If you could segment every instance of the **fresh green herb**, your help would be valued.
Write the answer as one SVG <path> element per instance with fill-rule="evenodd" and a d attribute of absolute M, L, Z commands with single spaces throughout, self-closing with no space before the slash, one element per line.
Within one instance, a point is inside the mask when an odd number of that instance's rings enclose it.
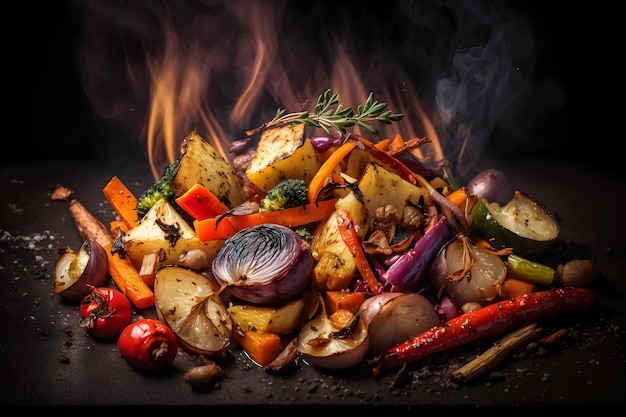
<path fill-rule="evenodd" d="M 278 109 L 274 118 L 260 127 L 248 132 L 248 136 L 271 126 L 290 123 L 304 123 L 308 125 L 321 128 L 329 134 L 331 128 L 336 128 L 346 134 L 346 128 L 356 125 L 361 127 L 374 134 L 378 134 L 378 130 L 366 122 L 377 121 L 387 124 L 401 120 L 405 115 L 393 113 L 387 109 L 387 103 L 380 103 L 374 99 L 373 93 L 369 94 L 365 104 L 357 106 L 356 113 L 352 107 L 345 107 L 339 103 L 339 94 L 334 93 L 329 89 L 318 97 L 313 113 L 306 111 L 294 113 L 286 113 L 286 109 Z"/>

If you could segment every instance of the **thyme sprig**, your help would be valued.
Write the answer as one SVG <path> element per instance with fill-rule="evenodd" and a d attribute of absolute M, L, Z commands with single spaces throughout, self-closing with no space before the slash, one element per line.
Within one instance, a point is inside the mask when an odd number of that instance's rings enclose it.
<path fill-rule="evenodd" d="M 330 128 L 336 128 L 345 134 L 347 128 L 357 125 L 374 134 L 379 134 L 378 130 L 366 122 L 377 121 L 386 124 L 401 120 L 405 115 L 394 113 L 387 109 L 387 103 L 381 103 L 374 99 L 374 94 L 370 93 L 365 103 L 358 106 L 356 111 L 351 107 L 344 107 L 339 101 L 339 94 L 329 89 L 319 96 L 312 114 L 308 111 L 286 113 L 286 109 L 279 108 L 274 118 L 256 129 L 246 132 L 250 135 L 272 126 L 291 123 L 295 124 L 304 123 L 308 125 L 321 128 L 330 135 Z"/>

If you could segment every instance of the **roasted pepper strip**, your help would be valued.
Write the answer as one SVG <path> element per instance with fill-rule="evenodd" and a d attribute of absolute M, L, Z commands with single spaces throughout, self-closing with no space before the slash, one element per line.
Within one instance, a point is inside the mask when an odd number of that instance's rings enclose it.
<path fill-rule="evenodd" d="M 590 289 L 579 287 L 567 287 L 536 292 L 497 302 L 478 310 L 466 313 L 447 321 L 444 325 L 434 327 L 409 340 L 389 349 L 381 356 L 368 362 L 373 369 L 374 376 L 378 376 L 383 368 L 401 367 L 406 364 L 413 363 L 430 354 L 466 344 L 475 340 L 487 338 L 501 334 L 516 328 L 524 323 L 536 320 L 547 316 L 565 312 L 577 312 L 591 310 L 599 301 L 599 295 Z"/>
<path fill-rule="evenodd" d="M 207 188 L 204 185 L 197 183 L 186 192 L 175 200 L 178 205 L 182 208 L 196 220 L 203 220 L 209 218 L 213 218 L 226 212 L 229 208 L 224 204 Z"/>
<path fill-rule="evenodd" d="M 320 221 L 326 219 L 335 208 L 336 199 L 332 199 L 296 207 L 264 212 L 257 212 L 249 214 L 229 216 L 218 220 L 214 218 L 194 221 L 194 227 L 196 234 L 201 241 L 218 240 L 228 238 L 238 231 L 242 230 L 249 227 L 261 224 L 277 224 L 292 228 Z"/>
<path fill-rule="evenodd" d="M 381 285 L 371 267 L 368 261 L 365 253 L 362 247 L 361 241 L 355 231 L 351 215 L 349 211 L 339 209 L 341 210 L 337 210 L 337 219 L 339 231 L 344 242 L 348 247 L 355 258 L 356 267 L 373 294 L 378 294 L 381 290 Z"/>

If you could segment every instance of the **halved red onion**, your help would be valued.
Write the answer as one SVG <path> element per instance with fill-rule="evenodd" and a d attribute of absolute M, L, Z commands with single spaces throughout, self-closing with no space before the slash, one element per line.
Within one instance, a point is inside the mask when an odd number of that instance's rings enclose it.
<path fill-rule="evenodd" d="M 257 304 L 279 304 L 299 294 L 308 284 L 314 265 L 314 260 L 308 243 L 302 239 L 290 228 L 273 224 L 261 224 L 244 229 L 225 241 L 212 263 L 212 271 L 215 278 L 221 285 L 226 285 L 229 294 L 242 300 Z"/>

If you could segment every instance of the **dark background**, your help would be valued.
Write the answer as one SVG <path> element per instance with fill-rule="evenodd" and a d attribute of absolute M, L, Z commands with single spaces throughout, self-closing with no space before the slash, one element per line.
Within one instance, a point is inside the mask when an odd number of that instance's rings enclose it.
<path fill-rule="evenodd" d="M 85 8 L 68 1 L 22 1 L 4 3 L 3 41 L 5 94 L 5 144 L 11 144 L 11 152 L 2 156 L 12 161 L 65 158 L 115 157 L 114 153 L 121 150 L 128 155 L 142 157 L 142 151 L 136 141 L 129 140 L 127 133 L 111 131 L 92 111 L 83 91 L 75 58 L 76 41 L 85 31 Z M 587 161 L 593 164 L 618 162 L 619 154 L 615 151 L 616 143 L 624 138 L 621 129 L 624 113 L 623 50 L 622 32 L 623 14 L 617 7 L 617 2 L 602 1 L 586 2 L 552 1 L 510 1 L 528 16 L 536 42 L 537 56 L 533 77 L 538 78 L 549 76 L 557 80 L 565 90 L 565 101 L 561 107 L 540 118 L 535 126 L 531 126 L 533 141 L 513 155 L 504 155 L 507 151 L 498 149 L 500 134 L 497 125 L 490 140 L 492 152 L 508 157 L 526 154 Z M 393 9 L 395 2 L 349 2 L 336 1 L 328 3 L 329 22 L 341 18 L 356 22 L 371 22 L 372 13 L 384 20 Z M 290 11 L 302 18 L 310 5 L 297 10 Z M 323 23 L 316 21 L 306 22 L 312 29 Z"/>

